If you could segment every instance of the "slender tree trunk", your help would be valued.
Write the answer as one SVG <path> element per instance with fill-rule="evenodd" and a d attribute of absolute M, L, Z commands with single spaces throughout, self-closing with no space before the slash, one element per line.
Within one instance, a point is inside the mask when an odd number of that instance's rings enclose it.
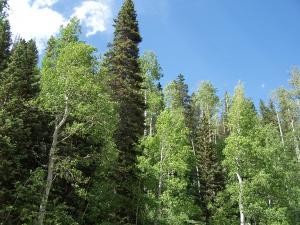
<path fill-rule="evenodd" d="M 42 200 L 40 206 L 38 217 L 38 225 L 43 225 L 45 217 L 47 204 L 53 181 L 54 168 L 56 151 L 57 151 L 58 138 L 61 128 L 65 123 L 67 119 L 69 113 L 68 104 L 68 99 L 69 98 L 65 97 L 66 102 L 64 115 L 63 116 L 60 122 L 56 122 L 55 129 L 53 134 L 53 138 L 52 143 L 49 154 L 48 171 L 46 183 L 45 192 L 42 198 Z"/>
<path fill-rule="evenodd" d="M 211 119 L 209 114 L 207 115 L 208 117 L 209 131 L 209 140 L 211 144 L 212 142 L 212 135 L 213 137 L 211 130 Z"/>
<path fill-rule="evenodd" d="M 243 201 L 243 182 L 242 178 L 238 172 L 236 174 L 238 179 L 239 185 L 239 204 L 240 220 L 240 225 L 246 225 L 245 220 L 244 210 Z"/>
<path fill-rule="evenodd" d="M 138 225 L 138 220 L 139 210 L 139 206 L 137 206 L 136 211 L 136 216 L 135 225 Z"/>
<path fill-rule="evenodd" d="M 145 109 L 144 112 L 144 122 L 145 120 L 144 125 L 144 136 L 148 135 L 147 134 L 147 109 Z M 147 92 L 145 89 L 144 96 L 144 103 L 146 107 L 147 104 Z"/>
<path fill-rule="evenodd" d="M 149 135 L 152 136 L 153 134 L 153 117 L 152 115 L 150 119 L 149 130 Z"/>
<path fill-rule="evenodd" d="M 294 125 L 294 121 L 292 118 L 291 123 L 291 124 L 293 135 L 293 137 L 295 145 L 295 149 L 297 160 L 300 164 L 300 153 L 298 139 L 297 139 Z"/>
<path fill-rule="evenodd" d="M 283 135 L 282 126 L 281 128 L 281 123 L 278 112 L 276 111 L 277 120 L 280 133 L 281 141 L 283 146 L 285 146 Z"/>
<path fill-rule="evenodd" d="M 158 192 L 158 197 L 159 205 L 157 211 L 157 220 L 155 224 L 159 224 L 159 222 L 161 219 L 161 202 L 160 198 L 162 191 L 163 169 L 163 154 L 164 148 L 162 145 L 160 153 L 160 168 L 159 175 Z"/>
<path fill-rule="evenodd" d="M 218 126 L 219 128 L 218 120 L 216 120 L 216 124 L 215 133 L 214 140 L 215 146 L 217 143 L 217 139 L 219 131 Z"/>
<path fill-rule="evenodd" d="M 193 139 L 191 137 L 191 142 L 194 156 L 196 160 L 196 167 L 195 165 L 196 169 L 197 183 L 199 198 L 200 202 L 201 200 L 201 188 L 200 190 L 201 186 L 200 181 L 200 177 L 198 163 L 197 161 L 195 148 Z"/>

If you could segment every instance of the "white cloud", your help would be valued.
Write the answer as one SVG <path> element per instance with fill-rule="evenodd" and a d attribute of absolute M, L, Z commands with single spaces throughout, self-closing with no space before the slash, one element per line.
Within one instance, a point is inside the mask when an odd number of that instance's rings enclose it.
<path fill-rule="evenodd" d="M 10 8 L 9 13 L 9 17 L 13 38 L 18 35 L 27 40 L 32 39 L 36 39 L 37 46 L 40 51 L 44 49 L 48 40 L 51 35 L 55 35 L 59 30 L 60 26 L 66 24 L 70 18 L 68 15 L 64 15 L 50 7 L 60 1 L 62 4 L 64 0 L 10 0 L 8 1 Z M 77 17 L 87 29 L 86 36 L 90 36 L 100 32 L 106 31 L 112 15 L 111 10 L 111 0 L 87 0 L 82 2 L 79 6 L 73 8 L 73 13 L 71 17 Z"/>
<path fill-rule="evenodd" d="M 76 16 L 87 28 L 88 30 L 86 34 L 86 36 L 90 36 L 95 34 L 98 32 L 103 32 L 107 30 L 108 22 L 109 22 L 112 15 L 111 10 L 109 6 L 109 2 L 106 0 L 90 0 L 82 2 L 80 6 L 74 8 L 74 12 L 72 16 L 72 17 Z"/>
<path fill-rule="evenodd" d="M 261 88 L 265 89 L 263 88 L 265 88 L 265 84 L 261 84 Z"/>
<path fill-rule="evenodd" d="M 57 0 L 35 0 L 32 5 L 35 7 L 41 8 L 46 7 L 50 7 L 59 1 Z"/>
<path fill-rule="evenodd" d="M 11 26 L 11 30 L 14 36 L 20 35 L 23 38 L 27 40 L 30 39 L 35 39 L 37 43 L 38 49 L 41 50 L 44 48 L 46 43 L 50 36 L 55 34 L 59 29 L 61 25 L 66 23 L 66 18 L 58 12 L 48 7 L 58 2 L 55 0 L 36 0 L 32 2 L 32 5 L 30 0 L 9 0 L 10 9 L 9 12 L 9 18 Z"/>

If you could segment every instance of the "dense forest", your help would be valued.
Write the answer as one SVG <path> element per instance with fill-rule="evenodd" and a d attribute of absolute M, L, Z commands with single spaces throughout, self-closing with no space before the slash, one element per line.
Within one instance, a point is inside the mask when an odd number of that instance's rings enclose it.
<path fill-rule="evenodd" d="M 0 197 L 0 225 L 60 225 L 183 225 L 187 224 L 208 225 L 300 225 L 300 70 L 293 68 L 290 73 L 289 88 L 278 88 L 267 102 L 261 101 L 257 107 L 245 94 L 243 83 L 238 82 L 233 95 L 218 96 L 217 90 L 210 81 L 203 81 L 198 90 L 190 94 L 184 76 L 180 74 L 164 88 L 159 82 L 164 73 L 154 52 L 139 53 L 139 44 L 142 40 L 133 1 L 125 0 L 114 22 L 114 37 L 106 52 L 100 58 L 96 49 L 80 39 L 80 22 L 75 18 L 60 30 L 59 34 L 50 38 L 40 63 L 35 41 L 18 38 L 13 42 L 7 13 L 8 0 L 0 0 Z"/>

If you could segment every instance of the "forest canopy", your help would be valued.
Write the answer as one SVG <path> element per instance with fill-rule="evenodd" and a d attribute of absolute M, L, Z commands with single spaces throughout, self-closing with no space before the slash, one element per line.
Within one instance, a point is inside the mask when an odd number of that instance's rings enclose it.
<path fill-rule="evenodd" d="M 79 20 L 75 17 L 66 25 L 61 27 L 60 32 L 49 39 L 40 64 L 38 51 L 34 40 L 26 40 L 20 37 L 13 41 L 7 13 L 8 0 L 0 0 L 0 204 L 0 225 L 65 225 L 189 225 L 295 225 L 300 224 L 300 151 L 299 147 L 300 123 L 300 70 L 295 67 L 290 72 L 289 87 L 276 89 L 268 101 L 260 101 L 257 106 L 246 94 L 243 83 L 238 81 L 232 96 L 227 92 L 221 97 L 216 87 L 209 81 L 203 81 L 197 90 L 191 93 L 182 73 L 164 87 L 160 83 L 163 73 L 156 53 L 149 51 L 140 54 L 139 45 L 142 41 L 136 9 L 132 0 L 125 0 L 114 22 L 114 32 L 113 39 L 103 57 L 99 57 L 96 48 L 80 39 L 81 29 Z"/>

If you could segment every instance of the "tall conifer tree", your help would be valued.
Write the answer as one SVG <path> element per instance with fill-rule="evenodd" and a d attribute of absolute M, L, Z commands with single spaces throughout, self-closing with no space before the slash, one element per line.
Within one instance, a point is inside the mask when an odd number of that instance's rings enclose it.
<path fill-rule="evenodd" d="M 218 192 L 222 190 L 223 183 L 224 181 L 221 164 L 217 156 L 217 152 L 211 137 L 212 135 L 210 128 L 209 122 L 207 117 L 205 113 L 201 118 L 201 122 L 196 129 L 195 147 L 196 155 L 196 163 L 199 169 L 200 191 L 200 197 L 201 201 L 200 203 L 202 210 L 203 216 L 203 220 L 206 224 L 210 224 L 212 213 L 212 206 L 217 196 Z"/>
<path fill-rule="evenodd" d="M 0 198 L 5 199 L 4 204 L 7 208 L 0 212 L 0 219 L 2 213 L 6 214 L 5 219 L 5 224 L 10 224 L 18 221 L 17 206 L 14 202 L 17 197 L 15 188 L 17 183 L 23 183 L 29 176 L 30 170 L 35 168 L 36 163 L 34 150 L 38 137 L 37 133 L 33 134 L 35 128 L 40 122 L 36 117 L 36 109 L 33 108 L 30 102 L 37 94 L 37 90 L 36 86 L 38 73 L 37 66 L 37 60 L 38 56 L 36 47 L 34 41 L 25 42 L 22 38 L 15 43 L 7 64 L 7 68 L 3 71 L 0 80 L 1 84 L 0 93 L 0 102 L 1 106 L 0 117 L 0 138 L 3 145 L 0 149 L 0 155 L 3 162 L 0 167 L 1 171 L 0 181 L 1 191 Z"/>
<path fill-rule="evenodd" d="M 106 56 L 106 66 L 110 77 L 109 81 L 112 91 L 112 97 L 118 103 L 119 117 L 119 125 L 115 135 L 116 144 L 119 151 L 119 157 L 115 175 L 116 181 L 116 191 L 119 201 L 117 205 L 116 214 L 117 221 L 122 224 L 131 224 L 135 223 L 136 218 L 136 196 L 138 183 L 136 165 L 138 152 L 136 145 L 139 139 L 143 135 L 144 129 L 144 101 L 142 89 L 142 84 L 143 80 L 141 75 L 138 61 L 139 55 L 139 50 L 138 45 L 142 39 L 139 33 L 139 30 L 136 12 L 134 8 L 134 4 L 132 0 L 125 0 L 116 20 L 115 25 L 114 39 Z"/>
<path fill-rule="evenodd" d="M 9 50 L 11 42 L 11 38 L 10 27 L 7 17 L 7 12 L 6 14 L 7 6 L 7 0 L 0 0 L 0 72 L 4 69 L 8 59 L 9 55 Z"/>

